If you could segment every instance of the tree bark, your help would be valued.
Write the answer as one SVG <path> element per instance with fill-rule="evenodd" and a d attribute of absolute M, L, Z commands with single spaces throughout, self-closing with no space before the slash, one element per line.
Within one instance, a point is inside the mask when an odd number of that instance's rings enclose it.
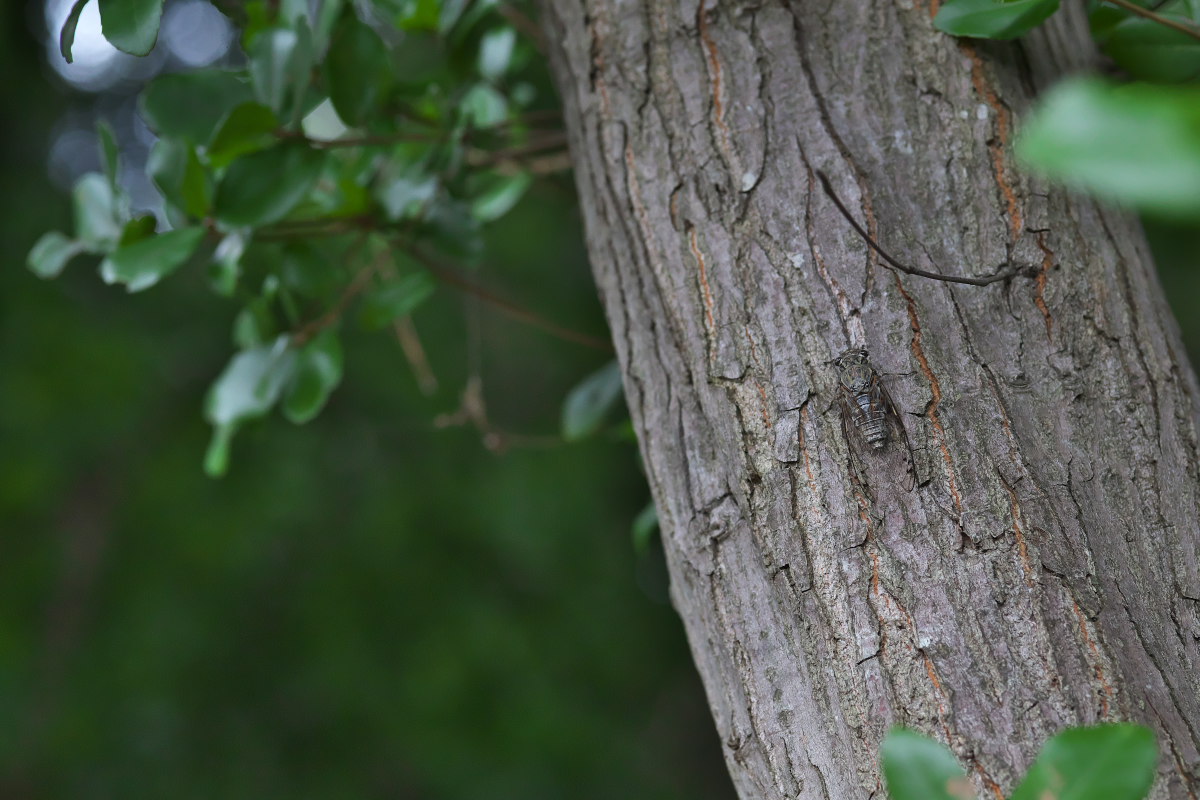
<path fill-rule="evenodd" d="M 988 797 L 1010 792 L 1047 738 L 1066 726 L 1129 718 L 1154 727 L 1163 753 L 1154 797 L 1196 798 L 1200 779 L 1200 457 L 1197 446 L 1197 387 L 1136 220 L 1021 173 L 1011 157 L 1011 138 L 1036 92 L 1095 57 L 1080 4 L 1071 3 L 1019 45 L 959 41 L 932 28 L 933 6 L 904 1 L 774 2 L 547 0 L 544 14 L 552 66 L 562 95 L 593 267 L 621 363 L 627 397 L 659 513 L 672 586 L 741 798 L 865 798 L 882 792 L 876 750 L 890 725 L 910 725 L 949 744 Z M 838 417 L 836 373 L 826 362 L 851 345 L 867 347 L 904 416 L 916 453 L 918 487 L 910 493 L 882 459 L 853 460 Z M 813 176 L 819 168 L 893 256 L 933 271 L 985 276 L 1007 261 L 1034 265 L 1035 273 L 985 287 L 953 285 L 885 270 L 840 216 Z"/>

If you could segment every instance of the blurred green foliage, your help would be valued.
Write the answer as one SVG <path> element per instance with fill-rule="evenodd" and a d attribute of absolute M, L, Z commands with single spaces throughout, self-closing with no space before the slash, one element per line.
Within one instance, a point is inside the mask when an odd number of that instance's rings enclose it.
<path fill-rule="evenodd" d="M 1111 723 L 1069 729 L 1049 739 L 1028 771 L 1010 796 L 1011 800 L 1142 800 L 1148 793 L 1154 781 L 1159 756 L 1153 732 L 1143 726 L 1126 723 Z M 881 748 L 882 769 L 891 800 L 973 800 L 979 796 L 955 756 L 942 744 L 913 731 L 897 728 L 889 733 Z"/>
<path fill-rule="evenodd" d="M 557 434 L 561 401 L 571 386 L 611 358 L 504 317 L 480 299 L 441 286 L 413 317 L 439 388 L 423 395 L 394 337 L 345 325 L 344 381 L 316 423 L 298 429 L 279 415 L 246 423 L 227 478 L 214 482 L 199 469 L 209 432 L 201 416 L 204 392 L 226 365 L 238 310 L 213 291 L 205 270 L 186 266 L 149 292 L 132 295 L 101 282 L 83 258 L 50 283 L 21 268 L 22 255 L 47 228 L 70 229 L 69 199 L 47 183 L 45 163 L 64 115 L 105 100 L 65 90 L 45 66 L 39 8 L 9 3 L 0 14 L 0 61 L 4 78 L 0 236 L 8 267 L 0 275 L 0 794 L 4 798 L 727 798 L 732 796 L 718 742 L 677 619 L 666 600 L 666 577 L 657 546 L 638 558 L 630 544 L 630 525 L 648 497 L 629 438 L 600 435 L 567 447 Z M 586 267 L 569 174 L 536 180 L 504 219 L 484 229 L 477 280 L 576 329 L 603 337 L 604 323 Z M 477 376 L 491 428 L 449 423 L 471 376 Z"/>

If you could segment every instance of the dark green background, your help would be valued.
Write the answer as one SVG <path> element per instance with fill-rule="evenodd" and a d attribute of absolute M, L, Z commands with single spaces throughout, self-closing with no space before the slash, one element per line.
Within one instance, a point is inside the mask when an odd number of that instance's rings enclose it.
<path fill-rule="evenodd" d="M 445 288 L 415 317 L 442 389 L 433 397 L 422 397 L 394 338 L 346 330 L 346 380 L 318 421 L 298 428 L 276 417 L 238 433 L 230 475 L 216 482 L 200 472 L 209 432 L 201 417 L 203 393 L 229 357 L 234 306 L 214 297 L 197 269 L 137 296 L 102 284 L 84 259 L 53 283 L 27 273 L 23 257 L 41 231 L 70 228 L 68 199 L 48 183 L 45 163 L 54 128 L 70 109 L 89 109 L 97 97 L 70 91 L 44 63 L 40 6 L 10 3 L 0 13 L 1 114 L 0 317 L 0 798 L 731 798 L 719 745 L 678 621 L 668 602 L 660 551 L 635 555 L 629 525 L 649 499 L 633 443 L 616 436 L 491 453 L 472 427 L 434 428 L 436 415 L 455 410 L 467 371 L 469 317 L 478 325 L 483 385 L 493 423 L 508 432 L 555 436 L 564 392 L 610 356 L 554 339 Z M 604 320 L 588 273 L 569 174 L 539 184 L 509 217 L 492 227 L 480 280 L 563 325 L 605 337 Z"/>
<path fill-rule="evenodd" d="M 54 128 L 66 113 L 97 101 L 66 89 L 44 64 L 40 7 L 10 2 L 0 13 L 0 58 L 5 96 L 0 107 L 0 254 L 0 798 L 727 798 L 733 795 L 679 623 L 666 601 L 666 579 L 657 545 L 639 557 L 630 543 L 630 522 L 649 499 L 633 445 L 617 436 L 491 453 L 472 427 L 434 428 L 434 418 L 456 408 L 472 350 L 469 319 L 478 327 L 484 391 L 494 425 L 511 432 L 553 437 L 565 391 L 608 356 L 553 339 L 445 288 L 415 318 L 442 388 L 434 397 L 422 397 L 394 339 L 347 330 L 346 381 L 317 421 L 299 429 L 275 417 L 239 432 L 229 477 L 207 480 L 199 469 L 209 433 L 200 416 L 203 393 L 229 357 L 233 307 L 213 297 L 198 270 L 176 275 L 149 293 L 134 295 L 103 285 L 83 261 L 54 283 L 39 282 L 22 267 L 26 251 L 42 231 L 69 228 L 67 198 L 47 183 L 45 163 Z M 481 280 L 559 323 L 603 337 L 604 323 L 587 270 L 569 177 L 542 181 L 511 215 L 492 227 Z M 1193 353 L 1199 348 L 1195 231 L 1154 225 L 1152 230 L 1167 286 Z"/>

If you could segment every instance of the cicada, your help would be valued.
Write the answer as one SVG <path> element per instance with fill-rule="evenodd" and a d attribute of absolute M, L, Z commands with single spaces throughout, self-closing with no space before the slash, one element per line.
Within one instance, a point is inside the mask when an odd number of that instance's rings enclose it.
<path fill-rule="evenodd" d="M 899 414 L 878 373 L 869 362 L 868 353 L 865 349 L 854 348 L 844 351 L 834 362 L 839 371 L 839 399 L 842 415 L 843 431 L 852 449 L 859 449 L 864 444 L 872 451 L 878 453 L 895 453 L 898 468 L 903 471 L 903 485 L 906 491 L 913 489 L 916 480 L 912 451 L 908 436 Z"/>

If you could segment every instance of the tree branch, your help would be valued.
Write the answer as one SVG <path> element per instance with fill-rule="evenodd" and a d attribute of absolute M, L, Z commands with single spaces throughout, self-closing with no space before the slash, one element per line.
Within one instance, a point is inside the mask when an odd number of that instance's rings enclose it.
<path fill-rule="evenodd" d="M 1149 9 L 1139 6 L 1128 0 L 1102 0 L 1126 10 L 1133 14 L 1146 18 L 1198 40 L 1200 40 L 1200 29 L 1160 15 Z"/>
<path fill-rule="evenodd" d="M 985 286 L 1000 281 L 1009 279 L 1026 271 L 1026 267 L 1014 267 L 1010 270 L 979 278 L 952 276 L 928 271 L 902 264 L 890 255 L 857 223 L 841 200 L 834 191 L 828 179 L 822 171 L 816 169 L 816 174 L 827 194 L 850 225 L 884 261 L 889 267 L 907 274 L 947 282 L 979 286 Z"/>

